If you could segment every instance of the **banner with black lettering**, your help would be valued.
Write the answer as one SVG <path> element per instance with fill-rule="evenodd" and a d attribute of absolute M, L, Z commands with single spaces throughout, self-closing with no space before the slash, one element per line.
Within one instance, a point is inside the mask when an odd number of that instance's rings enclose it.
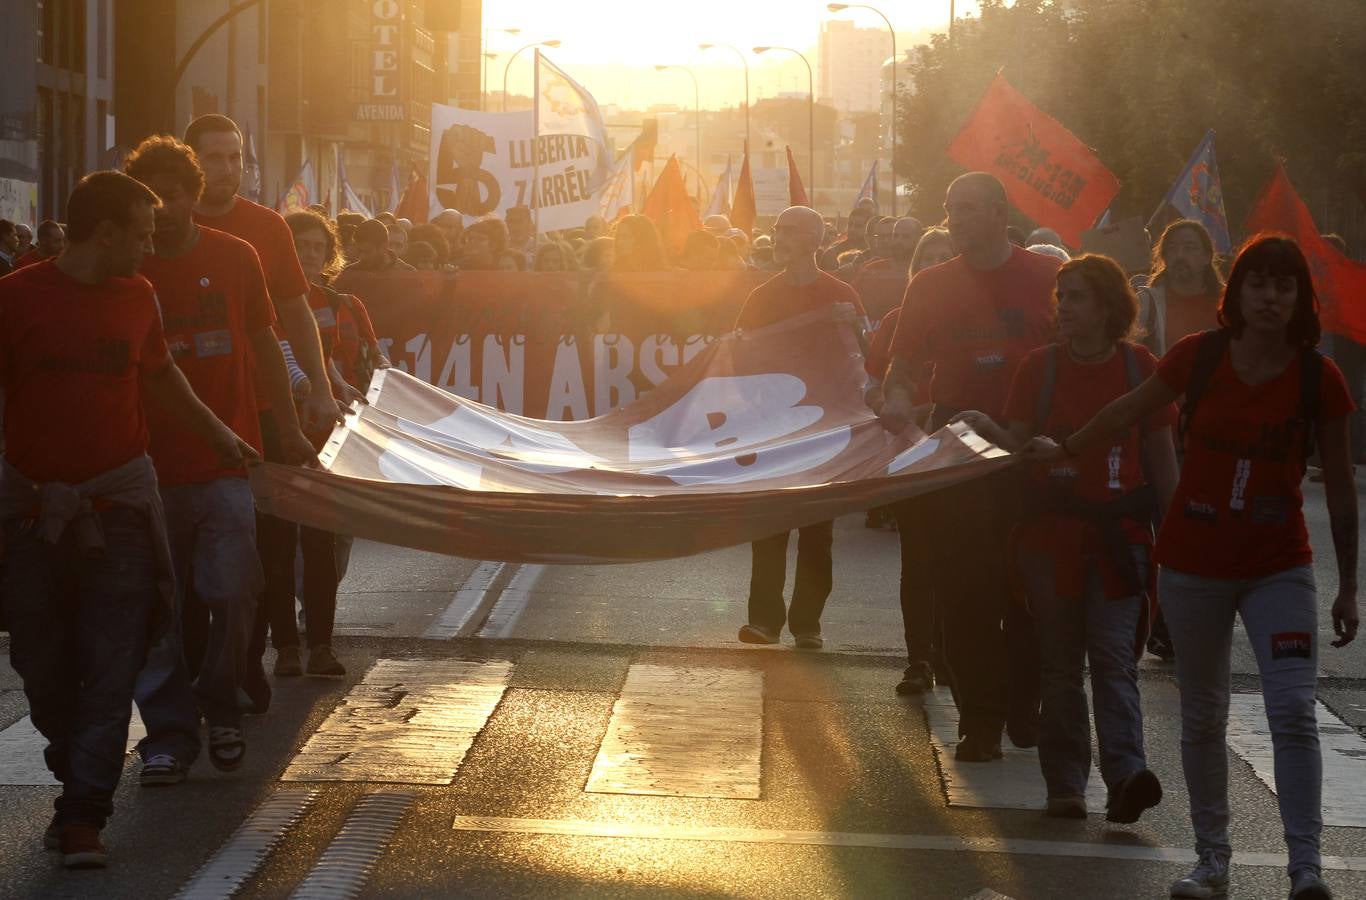
<path fill-rule="evenodd" d="M 506 113 L 486 113 L 433 103 L 429 180 L 440 207 L 459 210 L 468 221 L 491 213 L 503 217 L 511 206 L 525 206 L 539 211 L 539 229 L 544 232 L 583 226 L 586 218 L 600 213 L 595 191 L 601 192 L 605 147 L 583 135 L 554 134 L 534 139 L 534 116 L 531 110 Z"/>

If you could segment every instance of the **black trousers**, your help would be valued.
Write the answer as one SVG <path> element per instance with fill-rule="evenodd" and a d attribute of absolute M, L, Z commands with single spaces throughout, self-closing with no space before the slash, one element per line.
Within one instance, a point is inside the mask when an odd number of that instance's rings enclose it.
<path fill-rule="evenodd" d="M 296 550 L 301 550 L 304 559 L 302 599 L 307 622 L 309 647 L 331 644 L 334 625 L 338 579 L 335 555 L 335 535 L 270 515 L 257 513 L 257 547 L 263 569 L 264 587 L 253 630 L 248 658 L 255 664 L 264 654 L 268 634 L 275 649 L 299 646 L 300 640 L 295 617 L 296 582 L 295 577 Z M 265 460 L 280 461 L 282 457 L 278 428 L 272 415 L 265 411 L 260 417 Z"/>
<path fill-rule="evenodd" d="M 833 584 L 832 546 L 833 542 L 833 522 L 824 522 L 799 529 L 796 571 L 790 609 L 785 608 L 783 596 L 790 532 L 784 532 L 752 543 L 752 572 L 748 606 L 748 623 L 780 630 L 786 621 L 792 634 L 819 634 L 821 614 Z"/>
<path fill-rule="evenodd" d="M 1009 536 L 1018 515 L 1022 468 L 1007 469 L 908 501 L 921 507 L 932 557 L 931 576 L 952 688 L 960 713 L 960 734 L 998 741 L 1007 717 L 1036 718 L 1039 700 L 1040 665 L 1032 620 L 1022 605 L 1011 602 Z"/>
<path fill-rule="evenodd" d="M 932 573 L 934 557 L 929 538 L 934 525 L 925 518 L 923 505 L 912 501 L 903 501 L 891 506 L 895 516 L 900 544 L 901 569 L 899 595 L 908 663 L 929 662 L 938 626 Z"/>

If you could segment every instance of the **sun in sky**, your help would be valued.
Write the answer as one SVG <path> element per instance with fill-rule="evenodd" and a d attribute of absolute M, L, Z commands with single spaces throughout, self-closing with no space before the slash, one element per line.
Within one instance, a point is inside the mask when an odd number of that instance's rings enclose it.
<path fill-rule="evenodd" d="M 740 58 L 724 44 L 741 50 L 750 67 L 750 102 L 786 92 L 805 93 L 808 87 L 806 66 L 793 54 L 774 51 L 758 56 L 751 51 L 754 46 L 788 47 L 807 55 L 819 85 L 818 41 L 823 21 L 843 19 L 865 28 L 887 31 L 887 25 L 877 12 L 855 6 L 839 12 L 828 12 L 825 0 L 689 0 L 667 3 L 656 0 L 587 0 L 573 4 L 558 0 L 520 0 L 516 3 L 489 3 L 483 9 L 488 37 L 490 91 L 501 90 L 506 70 L 510 94 L 531 94 L 531 51 L 523 52 L 507 70 L 512 53 L 530 43 L 557 39 L 561 46 L 543 51 L 589 89 L 600 103 L 642 109 L 658 103 L 692 107 L 695 87 L 685 72 L 655 69 L 661 64 L 686 66 L 696 75 L 702 108 L 737 106 L 744 98 L 744 76 Z M 950 0 L 875 0 L 869 5 L 889 18 L 898 35 L 898 51 L 948 28 Z M 956 0 L 956 15 L 976 15 L 977 2 Z M 702 43 L 718 45 L 703 52 Z M 886 52 L 891 55 L 891 33 Z"/>

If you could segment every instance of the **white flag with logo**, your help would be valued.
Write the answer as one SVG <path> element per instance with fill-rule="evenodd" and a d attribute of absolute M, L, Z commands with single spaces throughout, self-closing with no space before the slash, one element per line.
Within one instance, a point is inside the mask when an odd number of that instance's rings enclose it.
<path fill-rule="evenodd" d="M 604 123 L 596 101 L 587 90 L 536 50 L 535 97 L 536 136 L 574 136 L 586 138 L 596 146 L 596 176 L 593 180 L 595 191 L 608 176 L 607 141 Z"/>

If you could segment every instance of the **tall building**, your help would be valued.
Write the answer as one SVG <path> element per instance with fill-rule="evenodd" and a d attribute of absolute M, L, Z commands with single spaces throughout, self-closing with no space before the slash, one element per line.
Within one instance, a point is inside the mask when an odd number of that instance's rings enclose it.
<path fill-rule="evenodd" d="M 151 133 L 180 133 L 194 116 L 214 111 L 234 118 L 251 136 L 260 166 L 260 201 L 272 205 L 305 162 L 310 162 L 319 200 L 338 200 L 337 159 L 345 159 L 350 184 L 376 212 L 392 203 L 391 174 L 397 166 L 402 184 L 411 170 L 426 171 L 432 102 L 478 106 L 482 0 L 137 0 L 4 0 L 0 21 L 0 49 L 7 64 L 0 80 L 0 216 L 23 221 L 62 217 L 69 189 L 86 172 L 119 164 L 122 155 Z"/>
<path fill-rule="evenodd" d="M 880 105 L 880 71 L 882 63 L 890 57 L 890 35 L 885 28 L 862 28 L 847 20 L 824 20 L 821 27 L 818 51 L 819 62 L 818 99 L 834 107 L 841 113 L 869 112 L 878 110 Z"/>

